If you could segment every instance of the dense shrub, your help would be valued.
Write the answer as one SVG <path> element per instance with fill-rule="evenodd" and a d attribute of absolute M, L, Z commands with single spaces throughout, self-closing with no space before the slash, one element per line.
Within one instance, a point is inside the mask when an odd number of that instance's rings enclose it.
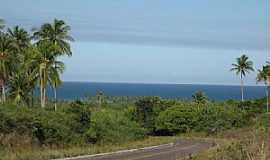
<path fill-rule="evenodd" d="M 135 121 L 131 121 L 123 112 L 119 111 L 112 110 L 106 109 L 107 110 L 102 110 L 93 114 L 91 121 L 91 126 L 85 135 L 86 139 L 90 142 L 94 143 L 97 142 L 109 142 L 116 143 L 125 141 L 130 140 L 134 140 L 142 138 L 145 136 L 145 130 L 138 125 Z"/>
<path fill-rule="evenodd" d="M 250 120 L 245 111 L 239 109 L 234 107 L 228 106 L 216 106 L 211 105 L 200 108 L 197 112 L 196 117 L 196 124 L 194 130 L 197 131 L 204 131 L 208 133 L 215 133 L 222 130 L 233 128 L 241 127 L 249 123 L 249 119 Z"/>
<path fill-rule="evenodd" d="M 67 143 L 69 143 L 72 139 L 74 134 L 72 130 L 71 126 L 68 125 L 70 121 L 72 121 L 73 120 L 68 118 L 71 117 L 62 112 L 39 112 L 34 118 L 33 128 L 33 133 L 34 137 L 38 139 L 41 144 L 52 145 Z"/>
<path fill-rule="evenodd" d="M 171 134 L 183 133 L 190 130 L 210 133 L 214 133 L 223 130 L 236 127 L 241 127 L 249 122 L 249 118 L 247 117 L 246 112 L 236 108 L 231 107 L 219 106 L 203 106 L 199 107 L 191 105 L 184 106 L 183 105 L 177 106 L 170 108 L 165 111 L 160 113 L 159 117 L 157 118 L 156 125 L 157 129 L 166 133 L 167 132 Z"/>
<path fill-rule="evenodd" d="M 248 112 L 249 116 L 255 117 L 255 116 L 259 114 L 267 112 L 266 111 L 266 99 L 259 99 L 255 100 L 249 100 L 242 102 L 238 102 L 237 107 L 238 105 L 238 108 L 242 109 Z"/>
<path fill-rule="evenodd" d="M 173 134 L 181 132 L 181 133 L 186 132 L 194 128 L 194 119 L 196 114 L 194 109 L 190 107 L 187 107 L 177 106 L 175 107 L 170 108 L 163 112 L 161 112 L 157 119 L 156 124 L 157 130 L 159 130 L 159 132 L 163 132 L 162 131 L 166 133 Z"/>
<path fill-rule="evenodd" d="M 166 101 L 163 101 L 161 98 L 157 97 L 144 97 L 140 99 L 135 103 L 136 106 L 134 115 L 134 119 L 144 128 L 147 129 L 148 134 L 154 134 L 155 130 L 155 123 L 156 119 L 161 111 L 163 111 L 170 106 L 167 105 L 170 104 Z"/>
<path fill-rule="evenodd" d="M 29 140 L 28 144 L 29 143 L 37 143 L 43 145 L 52 145 L 65 144 L 70 143 L 79 139 L 78 134 L 82 134 L 84 130 L 85 132 L 90 126 L 90 111 L 82 106 L 66 106 L 65 110 L 60 110 L 56 112 L 51 110 L 46 110 L 38 108 L 17 107 L 8 105 L 0 106 L 0 135 L 2 138 L 2 140 L 6 139 L 12 135 L 15 135 L 10 139 L 14 139 L 8 143 L 11 145 L 16 145 L 13 143 L 20 143 L 19 137 L 23 136 Z"/>
<path fill-rule="evenodd" d="M 72 128 L 74 132 L 82 134 L 83 133 L 88 130 L 89 126 L 90 128 L 91 117 L 91 113 L 90 108 L 79 101 L 75 101 L 77 102 L 71 103 L 71 105 L 64 110 L 69 116 L 70 120 L 72 120 L 73 121 L 69 121 L 69 124 Z"/>

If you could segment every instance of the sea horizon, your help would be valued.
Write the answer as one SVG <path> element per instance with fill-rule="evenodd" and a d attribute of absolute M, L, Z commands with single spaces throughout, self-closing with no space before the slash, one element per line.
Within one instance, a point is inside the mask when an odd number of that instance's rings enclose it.
<path fill-rule="evenodd" d="M 103 92 L 105 96 L 125 96 L 129 97 L 152 96 L 158 96 L 163 98 L 174 99 L 174 98 L 181 99 L 191 99 L 193 94 L 197 91 L 202 91 L 212 100 L 222 101 L 231 99 L 238 100 L 241 98 L 240 87 L 239 85 L 234 85 L 202 84 L 190 84 L 156 83 L 141 83 L 119 82 L 95 82 L 73 81 L 64 81 L 62 85 L 58 87 L 58 98 L 64 100 L 69 100 L 82 99 L 88 97 L 92 97 L 96 95 L 99 91 Z M 245 89 L 245 98 L 250 99 L 263 98 L 265 93 L 264 87 L 259 85 L 258 86 L 246 85 L 244 89 Z M 48 95 L 51 99 L 53 96 L 53 91 L 50 86 L 48 89 Z"/>
<path fill-rule="evenodd" d="M 89 81 L 71 80 L 65 80 L 64 83 L 100 83 L 117 84 L 137 84 L 154 85 L 201 85 L 218 86 L 236 86 L 241 87 L 241 85 L 239 84 L 233 84 L 227 83 L 229 84 L 223 83 L 186 83 L 168 82 L 136 82 L 118 81 Z M 263 87 L 265 86 L 259 83 L 257 84 L 244 84 L 244 87 Z"/>

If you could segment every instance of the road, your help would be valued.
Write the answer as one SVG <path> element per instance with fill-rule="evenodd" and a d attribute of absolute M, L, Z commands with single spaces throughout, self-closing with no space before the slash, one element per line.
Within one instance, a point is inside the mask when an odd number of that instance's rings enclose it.
<path fill-rule="evenodd" d="M 71 158 L 61 159 L 64 160 L 175 160 L 179 158 L 182 158 L 187 157 L 191 155 L 208 149 L 214 145 L 213 143 L 203 141 L 193 140 L 178 140 L 177 142 L 165 145 L 163 145 L 156 147 L 150 147 L 148 148 L 129 151 L 122 151 L 114 153 L 83 156 Z"/>

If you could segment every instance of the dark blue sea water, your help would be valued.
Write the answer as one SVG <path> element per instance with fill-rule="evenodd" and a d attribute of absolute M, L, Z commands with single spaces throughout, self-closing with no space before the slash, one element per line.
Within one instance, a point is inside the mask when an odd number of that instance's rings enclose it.
<path fill-rule="evenodd" d="M 207 94 L 210 99 L 215 100 L 240 99 L 241 95 L 239 86 L 210 85 L 181 84 L 142 84 L 120 83 L 101 83 L 79 82 L 64 82 L 62 86 L 58 90 L 58 98 L 68 100 L 83 98 L 87 96 L 94 96 L 98 91 L 102 91 L 105 95 L 112 96 L 159 96 L 165 98 L 184 98 L 186 99 L 191 98 L 191 95 L 198 90 L 203 91 Z M 264 97 L 264 87 L 260 86 L 245 86 L 245 99 L 251 99 Z M 52 91 L 53 90 L 49 89 L 49 96 L 52 97 Z"/>

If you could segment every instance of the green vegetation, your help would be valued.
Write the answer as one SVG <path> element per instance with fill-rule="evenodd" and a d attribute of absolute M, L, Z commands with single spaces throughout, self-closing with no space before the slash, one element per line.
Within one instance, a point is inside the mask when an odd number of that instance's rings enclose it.
<path fill-rule="evenodd" d="M 218 149 L 213 151 L 212 157 L 216 159 L 252 159 L 258 159 L 257 155 L 269 156 L 264 150 L 270 150 L 265 146 L 266 141 L 270 142 L 270 138 L 266 133 L 270 133 L 269 126 L 270 115 L 266 113 L 269 107 L 268 96 L 270 76 L 270 65 L 268 61 L 258 73 L 257 81 L 266 84 L 266 99 L 244 101 L 244 86 L 243 79 L 248 72 L 253 71 L 253 63 L 246 55 L 242 55 L 233 66 L 231 70 L 241 77 L 241 87 L 242 101 L 232 101 L 218 102 L 210 101 L 205 93 L 199 91 L 192 95 L 192 101 L 165 99 L 158 97 L 106 97 L 103 92 L 98 92 L 97 96 L 83 101 L 65 102 L 57 102 L 57 88 L 61 83 L 61 76 L 65 68 L 64 62 L 59 60 L 61 56 L 72 56 L 70 43 L 74 39 L 69 35 L 70 27 L 64 21 L 55 19 L 52 23 L 45 23 L 39 28 L 35 28 L 32 33 L 28 32 L 23 28 L 17 26 L 5 29 L 4 21 L 0 19 L 0 85 L 1 89 L 0 122 L 0 158 L 14 160 L 38 160 L 119 150 L 120 149 L 159 144 L 175 140 L 175 135 L 182 134 L 186 135 L 201 134 L 211 138 L 222 138 L 232 143 L 222 144 Z M 52 101 L 47 98 L 47 86 L 54 87 L 54 97 Z M 226 133 L 236 130 L 237 137 L 232 140 L 226 137 Z M 37 87 L 40 91 L 40 98 L 34 97 L 34 91 Z M 248 127 L 248 130 L 242 129 Z"/>
<path fill-rule="evenodd" d="M 228 130 L 215 135 L 208 136 L 206 137 L 202 135 L 199 137 L 213 140 L 217 143 L 216 147 L 209 150 L 193 157 L 189 158 L 189 160 L 220 160 L 218 159 L 227 160 L 265 160 L 269 159 L 270 155 L 270 130 L 269 126 L 270 114 L 263 114 L 252 120 L 252 124 L 248 127 L 242 128 L 243 129 Z"/>
<path fill-rule="evenodd" d="M 269 99 L 268 101 L 269 93 L 269 88 L 270 74 L 269 75 L 270 71 L 270 67 L 269 65 L 265 65 L 262 70 L 258 70 L 257 78 L 257 82 L 263 82 L 265 86 L 266 90 L 266 94 L 267 106 L 267 113 L 269 110 Z"/>
<path fill-rule="evenodd" d="M 116 100 L 112 103 L 106 103 L 104 98 L 102 105 L 96 104 L 97 99 L 92 99 L 84 101 L 79 101 L 59 103 L 57 111 L 54 110 L 54 103 L 49 103 L 45 110 L 38 107 L 29 107 L 23 106 L 19 107 L 15 104 L 5 104 L 0 106 L 0 145 L 3 150 L 0 153 L 4 157 L 10 157 L 15 160 L 20 159 L 30 159 L 31 155 L 34 159 L 43 159 L 94 153 L 104 152 L 133 147 L 138 141 L 142 143 L 150 138 L 155 138 L 155 143 L 144 144 L 143 146 L 162 143 L 171 141 L 177 137 L 171 135 L 201 133 L 211 136 L 216 135 L 229 129 L 235 129 L 249 126 L 255 117 L 259 116 L 265 111 L 260 108 L 265 108 L 265 100 L 246 101 L 243 108 L 243 103 L 237 101 L 219 102 L 210 102 L 198 105 L 192 101 L 169 100 L 156 97 L 140 97 L 125 103 L 120 100 Z M 259 106 L 260 110 L 255 107 Z M 164 138 L 158 136 L 165 136 Z"/>
<path fill-rule="evenodd" d="M 0 76 L 1 98 L 1 102 L 4 103 L 8 100 L 16 104 L 25 104 L 29 106 L 33 100 L 33 92 L 38 86 L 40 90 L 40 105 L 44 108 L 46 104 L 46 88 L 50 85 L 54 88 L 55 100 L 55 110 L 57 109 L 56 100 L 57 96 L 56 89 L 61 83 L 60 73 L 61 75 L 64 70 L 64 63 L 58 60 L 60 56 L 66 55 L 71 56 L 72 54 L 69 42 L 73 41 L 72 37 L 69 34 L 70 28 L 64 21 L 55 19 L 52 24 L 48 23 L 43 24 L 40 28 L 33 29 L 33 33 L 28 33 L 25 29 L 18 26 L 4 30 L 1 30 L 0 35 Z M 0 29 L 4 28 L 2 19 L 0 22 Z"/>

